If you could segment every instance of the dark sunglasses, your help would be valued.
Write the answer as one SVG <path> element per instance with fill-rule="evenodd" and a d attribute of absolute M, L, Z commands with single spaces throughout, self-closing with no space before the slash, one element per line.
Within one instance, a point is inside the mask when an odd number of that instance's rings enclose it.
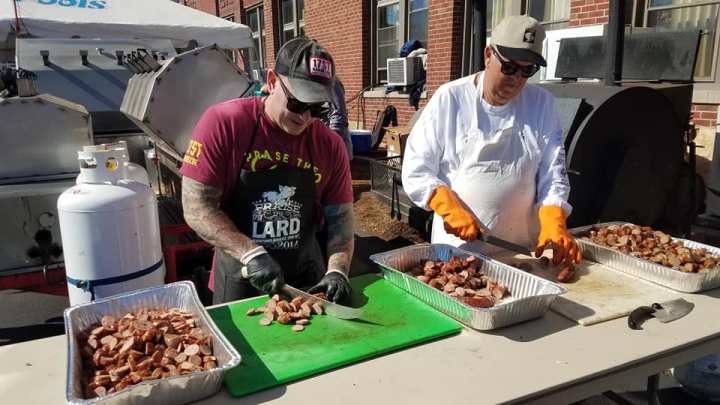
<path fill-rule="evenodd" d="M 291 94 L 279 77 L 277 79 L 287 99 L 287 108 L 290 112 L 298 114 L 303 114 L 304 112 L 309 110 L 312 117 L 318 118 L 323 116 L 327 108 L 327 103 L 305 103 L 297 99 Z"/>
<path fill-rule="evenodd" d="M 533 76 L 541 68 L 536 64 L 525 66 L 521 66 L 514 62 L 505 60 L 503 58 L 497 51 L 494 47 L 491 47 L 493 53 L 498 60 L 501 64 L 501 72 L 506 75 L 513 75 L 520 71 L 521 76 L 524 78 L 529 78 Z"/>

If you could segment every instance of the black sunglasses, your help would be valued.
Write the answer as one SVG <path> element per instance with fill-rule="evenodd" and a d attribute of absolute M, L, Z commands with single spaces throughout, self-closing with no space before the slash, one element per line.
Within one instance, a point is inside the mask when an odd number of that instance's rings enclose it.
<path fill-rule="evenodd" d="M 290 112 L 298 114 L 303 114 L 304 112 L 309 110 L 312 117 L 318 118 L 323 116 L 327 108 L 327 103 L 305 103 L 297 99 L 291 94 L 284 84 L 282 80 L 278 77 L 277 79 L 286 97 L 287 101 L 287 108 Z"/>
<path fill-rule="evenodd" d="M 506 75 L 513 75 L 520 71 L 521 76 L 524 78 L 529 78 L 533 76 L 540 69 L 539 65 L 535 64 L 524 66 L 519 65 L 515 62 L 509 61 L 504 60 L 503 58 L 494 47 L 491 47 L 493 53 L 501 64 L 501 72 Z"/>

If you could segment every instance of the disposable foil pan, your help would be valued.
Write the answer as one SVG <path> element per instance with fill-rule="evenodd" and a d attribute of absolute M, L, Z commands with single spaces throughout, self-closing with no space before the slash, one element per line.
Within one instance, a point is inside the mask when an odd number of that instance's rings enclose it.
<path fill-rule="evenodd" d="M 193 284 L 187 280 L 166 285 L 138 290 L 75 306 L 65 310 L 64 317 L 68 348 L 66 392 L 66 403 L 73 404 L 181 404 L 199 400 L 215 393 L 221 388 L 223 373 L 239 364 L 242 358 L 216 326 L 201 303 Z M 82 363 L 78 335 L 106 315 L 119 317 L 142 308 L 155 309 L 164 309 L 177 308 L 195 315 L 198 325 L 204 333 L 212 337 L 213 354 L 217 359 L 218 367 L 207 371 L 200 371 L 188 374 L 142 382 L 115 393 L 99 398 L 83 399 L 82 378 Z"/>
<path fill-rule="evenodd" d="M 569 231 L 576 237 L 585 258 L 638 278 L 643 279 L 674 290 L 687 293 L 694 293 L 720 287 L 720 268 L 709 269 L 698 273 L 687 273 L 664 266 L 651 261 L 633 256 L 595 243 L 585 238 L 593 227 L 616 225 L 633 225 L 625 222 L 608 222 L 574 228 Z M 681 242 L 686 248 L 703 248 L 713 255 L 720 256 L 720 249 L 715 247 L 680 238 L 671 238 L 675 241 Z"/>
<path fill-rule="evenodd" d="M 370 256 L 370 259 L 379 265 L 386 280 L 453 318 L 474 329 L 481 330 L 492 330 L 539 317 L 545 313 L 558 295 L 566 293 L 567 289 L 557 284 L 514 268 L 485 256 L 442 244 L 426 244 L 406 247 Z M 481 263 L 480 272 L 508 287 L 511 297 L 503 300 L 492 308 L 474 308 L 463 303 L 443 292 L 429 286 L 406 273 L 426 261 L 447 261 L 453 256 L 465 258 L 471 255 L 477 257 Z"/>

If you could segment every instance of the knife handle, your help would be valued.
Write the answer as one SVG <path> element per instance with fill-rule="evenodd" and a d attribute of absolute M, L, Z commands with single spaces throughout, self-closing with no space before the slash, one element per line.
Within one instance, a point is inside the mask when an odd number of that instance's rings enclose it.
<path fill-rule="evenodd" d="M 628 328 L 635 330 L 640 330 L 643 322 L 653 317 L 653 315 L 656 310 L 655 308 L 648 306 L 640 306 L 631 312 L 628 317 Z"/>

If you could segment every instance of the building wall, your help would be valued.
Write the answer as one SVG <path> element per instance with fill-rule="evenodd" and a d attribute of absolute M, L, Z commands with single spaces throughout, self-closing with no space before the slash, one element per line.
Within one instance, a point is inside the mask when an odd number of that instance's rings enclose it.
<path fill-rule="evenodd" d="M 598 24 L 605 24 L 608 22 L 609 12 L 609 0 L 571 0 L 570 5 L 570 15 L 569 26 L 584 26 Z"/>
<path fill-rule="evenodd" d="M 348 100 L 361 91 L 369 80 L 369 74 L 370 48 L 364 45 L 370 42 L 368 26 L 370 22 L 370 13 L 369 2 L 364 0 L 345 0 L 342 7 L 333 6 L 334 0 L 305 1 L 305 31 L 309 37 L 316 40 L 331 53 L 335 62 L 337 76 L 343 82 Z M 338 25 L 338 21 L 342 21 L 341 29 Z"/>
<path fill-rule="evenodd" d="M 573 27 L 600 24 L 607 24 L 609 16 L 609 0 L 571 0 L 570 7 L 570 16 L 569 25 Z M 717 117 L 718 104 L 692 104 L 692 110 L 694 117 L 694 122 L 696 126 L 704 131 L 715 131 L 718 122 Z"/>
<path fill-rule="evenodd" d="M 406 95 L 391 94 L 386 96 L 382 91 L 364 92 L 369 88 L 372 65 L 371 60 L 371 15 L 373 2 L 366 0 L 344 0 L 340 8 L 338 0 L 304 0 L 305 32 L 308 37 L 318 40 L 332 54 L 336 64 L 337 74 L 345 86 L 349 112 L 349 122 L 371 130 L 378 113 L 391 103 L 398 110 L 398 125 L 405 125 L 416 111 L 409 103 Z M 460 77 L 461 70 L 464 0 L 430 0 L 428 16 L 428 35 L 427 96 L 420 101 L 420 107 L 424 106 L 431 95 L 441 84 Z M 244 22 L 244 10 L 260 3 L 264 5 L 266 67 L 272 68 L 279 44 L 277 36 L 279 31 L 278 2 L 273 0 L 219 0 L 221 18 L 234 13 L 236 22 Z M 215 0 L 185 0 L 186 5 L 215 15 Z"/>

